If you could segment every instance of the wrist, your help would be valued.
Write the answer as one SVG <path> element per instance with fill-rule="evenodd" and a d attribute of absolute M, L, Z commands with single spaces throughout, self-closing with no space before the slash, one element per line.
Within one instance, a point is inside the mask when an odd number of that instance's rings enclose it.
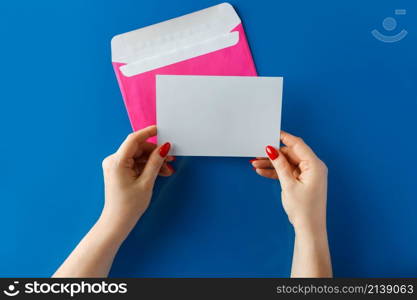
<path fill-rule="evenodd" d="M 98 226 L 108 235 L 112 238 L 121 242 L 123 242 L 131 231 L 137 222 L 139 217 L 124 216 L 107 210 L 108 209 L 103 209 L 103 210 L 96 224 Z"/>
<path fill-rule="evenodd" d="M 296 236 L 299 237 L 327 237 L 327 232 L 326 225 L 327 224 L 323 223 L 322 224 L 318 224 L 312 225 L 313 224 L 294 225 L 294 231 Z"/>

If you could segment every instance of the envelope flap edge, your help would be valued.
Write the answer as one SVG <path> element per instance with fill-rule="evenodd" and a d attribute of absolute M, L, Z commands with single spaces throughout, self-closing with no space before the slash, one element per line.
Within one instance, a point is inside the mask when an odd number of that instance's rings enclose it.
<path fill-rule="evenodd" d="M 229 32 L 242 22 L 231 4 L 226 2 L 208 8 L 165 21 L 125 33 L 114 36 L 111 41 L 111 54 L 113 62 L 128 63 L 133 57 L 137 57 L 139 52 L 148 47 L 154 47 L 165 40 L 174 39 L 182 34 L 197 35 L 202 31 L 212 30 L 213 34 L 218 33 L 222 34 Z"/>

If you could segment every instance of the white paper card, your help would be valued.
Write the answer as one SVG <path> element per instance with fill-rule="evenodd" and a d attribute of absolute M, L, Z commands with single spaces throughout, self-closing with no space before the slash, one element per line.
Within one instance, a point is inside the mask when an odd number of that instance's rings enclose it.
<path fill-rule="evenodd" d="M 223 156 L 246 157 L 265 157 L 265 146 L 272 145 L 279 148 L 283 78 L 279 77 L 212 76 L 197 76 L 157 75 L 156 82 L 156 105 L 158 136 L 158 145 L 168 141 L 172 144 L 171 155 L 182 156 Z"/>

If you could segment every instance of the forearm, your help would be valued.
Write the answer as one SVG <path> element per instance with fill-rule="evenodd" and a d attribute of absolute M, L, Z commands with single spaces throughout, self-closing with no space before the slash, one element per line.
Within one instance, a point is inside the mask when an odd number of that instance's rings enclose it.
<path fill-rule="evenodd" d="M 316 230 L 318 231 L 300 230 L 295 229 L 295 237 L 293 258 L 291 274 L 291 277 L 332 277 L 332 270 L 330 254 L 326 229 Z"/>
<path fill-rule="evenodd" d="M 108 218 L 102 216 L 87 234 L 55 273 L 52 277 L 107 277 L 115 256 L 120 246 L 129 232 L 118 230 Z"/>

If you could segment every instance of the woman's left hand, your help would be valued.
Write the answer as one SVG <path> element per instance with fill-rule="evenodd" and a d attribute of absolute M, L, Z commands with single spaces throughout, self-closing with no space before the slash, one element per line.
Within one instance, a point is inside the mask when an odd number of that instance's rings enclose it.
<path fill-rule="evenodd" d="M 167 155 L 171 147 L 170 143 L 166 143 L 160 146 L 147 142 L 147 139 L 156 135 L 157 131 L 156 126 L 151 126 L 130 134 L 125 140 L 117 151 L 103 160 L 103 168 L 105 187 L 105 203 L 101 218 L 105 218 L 110 223 L 116 226 L 124 232 L 129 232 L 146 210 L 150 202 L 155 181 L 158 175 L 165 176 L 169 176 L 174 173 L 174 169 L 166 161 L 171 161 L 175 158 Z"/>
<path fill-rule="evenodd" d="M 146 142 L 149 138 L 155 136 L 157 131 L 156 126 L 151 126 L 130 134 L 125 140 L 117 151 L 103 160 L 103 168 L 105 187 L 105 204 L 100 217 L 96 223 L 84 237 L 75 249 L 54 274 L 53 277 L 103 277 L 107 276 L 118 249 L 149 205 L 155 181 L 158 175 L 171 176 L 175 170 L 166 162 L 174 160 L 173 156 L 168 156 L 171 145 L 167 143 L 159 146 Z"/>

